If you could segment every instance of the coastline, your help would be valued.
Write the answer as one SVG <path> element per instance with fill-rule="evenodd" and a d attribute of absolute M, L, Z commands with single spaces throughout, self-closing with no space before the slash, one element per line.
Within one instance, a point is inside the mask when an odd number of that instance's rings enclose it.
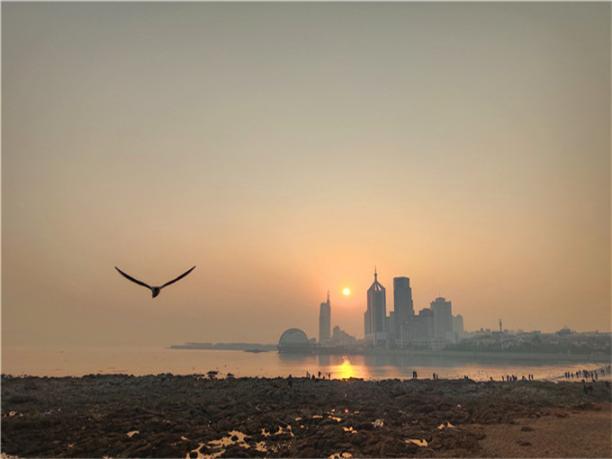
<path fill-rule="evenodd" d="M 426 351 L 412 350 L 408 351 L 402 350 L 381 352 L 374 350 L 363 355 L 377 355 L 382 354 L 395 355 L 418 356 L 437 357 L 458 359 L 481 360 L 529 361 L 552 362 L 572 362 L 609 363 L 610 359 L 609 355 L 578 354 L 548 353 L 523 353 L 501 352 L 450 351 Z"/>
<path fill-rule="evenodd" d="M 604 353 L 590 354 L 551 353 L 541 352 L 495 352 L 448 350 L 428 350 L 371 348 L 331 347 L 314 347 L 309 351 L 278 351 L 277 346 L 266 344 L 260 344 L 248 346 L 224 346 L 202 345 L 198 343 L 187 343 L 183 344 L 174 344 L 167 347 L 172 350 L 196 350 L 219 351 L 268 352 L 277 352 L 287 355 L 308 355 L 331 356 L 359 355 L 368 356 L 436 357 L 477 361 L 482 360 L 556 362 L 570 362 L 603 363 L 609 362 L 610 356 Z"/>
<path fill-rule="evenodd" d="M 517 430 L 516 435 L 530 438 L 525 444 L 538 445 L 538 435 L 546 430 L 526 421 L 544 419 L 554 428 L 571 421 L 592 420 L 592 415 L 609 419 L 612 412 L 610 384 L 600 381 L 586 385 L 545 381 L 479 382 L 468 380 L 308 380 L 304 378 L 266 378 L 210 379 L 200 375 L 179 376 L 161 374 L 146 376 L 112 375 L 90 375 L 82 377 L 2 377 L 2 453 L 23 457 L 33 456 L 54 457 L 117 456 L 140 457 L 235 457 L 256 456 L 279 457 L 328 457 L 333 455 L 381 457 L 400 456 L 438 457 L 447 456 L 478 457 L 495 454 L 495 426 Z M 595 430 L 581 432 L 581 442 L 588 441 L 588 435 L 611 435 L 611 424 L 599 422 Z M 567 438 L 568 448 L 554 450 L 557 455 L 573 458 L 571 444 L 575 439 Z M 592 454 L 606 458 L 612 451 L 598 447 Z M 530 445 L 518 445 L 512 444 L 527 454 Z"/>

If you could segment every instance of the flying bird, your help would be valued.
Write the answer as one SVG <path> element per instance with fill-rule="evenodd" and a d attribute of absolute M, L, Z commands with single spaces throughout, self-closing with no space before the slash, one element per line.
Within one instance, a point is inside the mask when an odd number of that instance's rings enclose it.
<path fill-rule="evenodd" d="M 186 276 L 197 267 L 194 266 L 184 273 L 172 280 L 160 286 L 151 286 L 139 280 L 132 277 L 115 266 L 115 269 L 123 276 L 129 280 L 135 283 L 145 287 L 152 291 L 152 297 L 154 298 L 159 295 L 161 289 L 170 285 L 178 281 Z"/>

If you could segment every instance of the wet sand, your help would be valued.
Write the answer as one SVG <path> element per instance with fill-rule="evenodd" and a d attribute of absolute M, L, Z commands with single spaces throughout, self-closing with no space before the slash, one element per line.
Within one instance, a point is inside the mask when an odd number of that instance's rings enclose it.
<path fill-rule="evenodd" d="M 482 432 L 485 436 L 480 443 L 484 456 L 491 457 L 536 458 L 553 457 L 592 457 L 607 458 L 612 457 L 612 408 L 610 404 L 600 404 L 589 410 L 570 410 L 566 409 L 554 410 L 551 415 L 535 418 L 518 419 L 515 425 L 501 425 L 471 426 L 474 432 Z"/>
<path fill-rule="evenodd" d="M 232 380 L 209 380 L 202 376 L 148 376 L 107 375 L 76 378 L 2 377 L 2 453 L 24 457 L 205 457 L 328 457 L 334 455 L 348 457 L 460 457 L 507 456 L 610 457 L 611 419 L 611 393 L 609 384 L 597 381 L 586 394 L 580 383 L 521 381 L 507 383 L 454 380 L 314 381 L 294 377 L 291 388 L 286 379 L 243 378 Z"/>

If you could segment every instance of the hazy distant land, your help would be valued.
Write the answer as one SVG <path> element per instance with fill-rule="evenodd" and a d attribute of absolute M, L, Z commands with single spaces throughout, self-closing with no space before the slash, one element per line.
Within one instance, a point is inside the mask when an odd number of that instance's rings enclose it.
<path fill-rule="evenodd" d="M 286 351 L 275 344 L 232 342 L 191 342 L 171 345 L 170 349 L 237 350 L 257 352 L 277 351 L 299 354 L 334 355 L 373 355 L 426 356 L 462 360 L 536 361 L 599 362 L 610 362 L 612 334 L 597 332 L 573 332 L 568 329 L 554 333 L 520 332 L 503 333 L 488 331 L 472 332 L 456 343 L 449 343 L 444 347 L 436 350 L 427 347 L 397 348 L 373 347 L 361 341 L 346 345 L 322 345 L 310 342 L 307 347 Z"/>

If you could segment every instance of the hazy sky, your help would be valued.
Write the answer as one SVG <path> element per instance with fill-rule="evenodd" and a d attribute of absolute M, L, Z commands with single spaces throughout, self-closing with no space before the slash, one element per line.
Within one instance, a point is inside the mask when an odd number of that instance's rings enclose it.
<path fill-rule="evenodd" d="M 610 4 L 529 4 L 232 4 L 2 3 L 2 332 L 4 344 L 167 344 L 188 341 L 275 341 L 284 329 L 296 326 L 315 336 L 319 303 L 331 289 L 332 322 L 361 337 L 367 288 L 376 264 L 391 308 L 393 275 L 410 276 L 417 311 L 439 296 L 449 297 L 468 328 L 495 327 L 500 317 L 508 328 L 555 330 L 565 325 L 579 329 L 610 330 Z M 118 276 L 114 264 L 149 283 L 162 283 L 195 264 L 199 267 L 188 277 L 152 300 L 150 293 Z M 339 294 L 346 285 L 354 291 L 348 299 Z"/>

